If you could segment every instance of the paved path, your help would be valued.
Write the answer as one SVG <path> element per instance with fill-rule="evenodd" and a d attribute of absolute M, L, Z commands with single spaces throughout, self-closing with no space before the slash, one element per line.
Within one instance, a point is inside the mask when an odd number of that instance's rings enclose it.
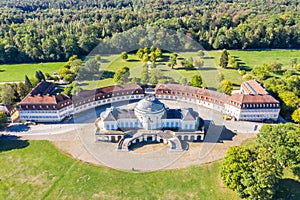
<path fill-rule="evenodd" d="M 227 150 L 230 146 L 240 145 L 245 139 L 256 137 L 253 128 L 255 125 L 262 126 L 260 124 L 249 122 L 244 122 L 224 121 L 218 112 L 198 106 L 192 106 L 206 122 L 208 129 L 208 133 L 204 142 L 198 143 L 189 143 L 189 151 L 179 152 L 169 152 L 169 145 L 153 145 L 156 147 L 150 148 L 152 145 L 146 145 L 138 150 L 126 152 L 116 152 L 117 143 L 96 142 L 95 137 L 95 127 L 92 121 L 99 114 L 98 111 L 88 112 L 79 116 L 74 120 L 76 124 L 47 124 L 41 125 L 9 127 L 3 134 L 19 135 L 22 139 L 33 140 L 48 140 L 54 143 L 60 149 L 65 152 L 82 161 L 124 170 L 143 170 L 143 171 L 178 168 L 207 163 L 222 159 L 225 155 Z M 169 108 L 182 107 L 191 107 L 191 104 L 171 101 L 163 101 Z M 134 104 L 124 105 L 121 107 L 134 108 Z M 242 133 L 234 133 L 226 129 L 226 127 L 237 132 L 244 132 Z M 142 151 L 147 148 L 150 151 Z"/>

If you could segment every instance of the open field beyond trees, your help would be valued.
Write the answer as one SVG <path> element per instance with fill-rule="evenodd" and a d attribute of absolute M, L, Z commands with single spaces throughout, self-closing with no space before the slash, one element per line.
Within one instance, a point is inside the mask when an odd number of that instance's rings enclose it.
<path fill-rule="evenodd" d="M 167 66 L 169 54 L 163 54 L 163 58 L 157 62 L 157 68 L 165 79 L 179 81 L 185 77 L 189 82 L 194 75 L 200 73 L 207 87 L 212 88 L 217 88 L 219 83 L 216 79 L 218 72 L 223 73 L 226 80 L 230 80 L 235 88 L 237 89 L 242 82 L 242 78 L 238 71 L 234 69 L 225 69 L 218 67 L 221 51 L 207 51 L 203 59 L 204 65 L 200 70 L 187 70 L 180 68 L 171 69 L 171 68 Z M 283 64 L 283 69 L 291 69 L 291 58 L 298 58 L 300 61 L 300 50 L 229 50 L 230 55 L 234 56 L 240 64 L 240 66 L 248 72 L 255 66 L 261 65 L 265 63 L 269 63 L 277 61 Z M 64 62 L 54 62 L 52 63 L 26 64 L 0 65 L 0 82 L 6 82 L 23 81 L 26 74 L 30 77 L 35 76 L 35 71 L 40 70 L 45 73 L 47 72 L 50 74 L 60 69 L 64 64 Z M 114 74 L 118 70 L 125 66 L 130 67 L 130 78 L 136 77 L 140 78 L 142 70 L 142 67 L 144 63 L 137 59 L 136 55 L 130 53 L 127 61 L 122 60 L 119 55 L 101 56 L 101 68 Z M 113 76 L 104 79 L 99 76 L 99 80 L 88 81 L 83 85 L 82 89 L 91 89 L 97 87 L 102 87 L 115 84 L 113 80 Z M 192 57 L 197 58 L 197 52 L 185 52 L 183 53 L 179 53 L 178 62 L 184 58 Z"/>
<path fill-rule="evenodd" d="M 216 89 L 219 83 L 216 78 L 217 74 L 220 72 L 224 74 L 224 79 L 229 80 L 233 83 L 234 88 L 238 89 L 240 85 L 243 81 L 241 76 L 238 71 L 234 69 L 225 69 L 218 67 L 221 51 L 207 51 L 203 58 L 204 66 L 198 70 L 187 70 L 180 68 L 180 63 L 178 69 L 175 65 L 174 70 L 167 66 L 169 54 L 163 54 L 163 58 L 156 63 L 156 67 L 160 72 L 163 77 L 167 80 L 174 80 L 178 82 L 185 77 L 189 82 L 194 75 L 200 73 L 207 87 Z M 300 50 L 257 50 L 253 51 L 239 50 L 230 50 L 229 53 L 236 58 L 242 68 L 248 72 L 255 66 L 261 65 L 265 63 L 268 64 L 274 62 L 278 62 L 282 64 L 284 69 L 291 69 L 291 58 L 298 58 L 300 61 Z M 124 66 L 130 67 L 130 78 L 136 77 L 140 77 L 142 70 L 143 63 L 133 54 L 130 54 L 127 61 L 122 60 L 119 55 L 110 56 L 108 57 L 102 56 L 104 63 L 102 63 L 102 67 L 106 70 L 113 73 Z M 82 87 L 85 89 L 91 89 L 97 87 L 102 87 L 115 84 L 113 81 L 113 77 L 105 79 L 98 81 L 89 81 Z M 185 58 L 191 57 L 195 58 L 198 57 L 196 52 L 183 52 L 185 53 L 179 53 L 177 64 L 178 63 Z"/>
<path fill-rule="evenodd" d="M 48 63 L 42 63 L 22 64 L 10 64 L 0 65 L 0 82 L 15 82 L 24 81 L 26 74 L 29 78 L 35 76 L 35 71 L 40 70 L 44 73 L 48 73 L 52 75 L 53 72 L 57 72 L 64 64 L 66 62 L 50 62 Z"/>

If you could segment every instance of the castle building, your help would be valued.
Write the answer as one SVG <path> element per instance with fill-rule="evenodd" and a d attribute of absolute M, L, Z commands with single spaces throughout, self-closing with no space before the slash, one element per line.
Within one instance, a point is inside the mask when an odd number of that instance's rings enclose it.
<path fill-rule="evenodd" d="M 146 129 L 152 129 L 172 126 L 185 129 L 185 122 L 179 117 L 190 112 L 183 109 L 177 111 L 166 108 L 158 102 L 161 99 L 182 101 L 206 107 L 220 112 L 226 115 L 231 116 L 238 120 L 255 121 L 259 121 L 270 120 L 277 121 L 279 116 L 280 108 L 279 102 L 273 97 L 255 80 L 251 80 L 243 83 L 239 94 L 232 94 L 231 96 L 218 92 L 206 89 L 176 84 L 159 84 L 151 92 L 156 98 L 152 100 L 147 97 L 144 99 L 146 91 L 137 84 L 128 84 L 104 87 L 93 90 L 79 92 L 71 97 L 61 94 L 55 94 L 55 84 L 44 81 L 40 82 L 19 104 L 18 108 L 21 121 L 52 122 L 57 122 L 61 121 L 66 117 L 83 111 L 101 106 L 124 101 L 141 100 L 138 104 L 135 110 L 130 111 L 114 110 L 117 108 L 111 108 L 111 111 L 107 110 L 106 114 L 111 113 L 107 119 L 113 120 L 114 117 L 116 122 L 112 122 L 108 129 L 114 130 L 118 127 L 126 126 L 126 117 L 132 117 L 132 127 L 142 127 Z M 150 118 L 142 117 L 149 114 Z M 115 113 L 119 113 L 117 119 Z"/>
<path fill-rule="evenodd" d="M 198 129 L 199 123 L 199 119 L 198 114 L 191 109 L 171 109 L 165 108 L 163 103 L 153 96 L 147 96 L 138 102 L 135 108 L 131 110 L 115 108 L 116 107 L 107 108 L 105 112 L 102 112 L 100 116 L 102 124 L 102 126 L 105 130 L 130 129 L 159 130 L 162 129 L 177 129 L 185 131 L 194 131 Z"/>
<path fill-rule="evenodd" d="M 73 114 L 73 109 L 72 100 L 68 96 L 61 94 L 52 94 L 55 90 L 55 85 L 50 82 L 42 81 L 20 102 L 18 107 L 20 119 L 22 121 L 48 122 L 58 122 L 64 119 L 64 118 Z"/>

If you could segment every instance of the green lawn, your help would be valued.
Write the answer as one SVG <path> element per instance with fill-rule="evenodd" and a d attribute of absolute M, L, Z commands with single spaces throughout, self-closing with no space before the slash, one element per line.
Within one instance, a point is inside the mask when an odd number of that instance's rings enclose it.
<path fill-rule="evenodd" d="M 219 59 L 221 51 L 207 51 L 204 60 L 204 67 L 199 70 L 191 70 L 189 71 L 181 69 L 173 70 L 166 66 L 168 58 L 167 57 L 162 61 L 157 63 L 157 68 L 160 69 L 162 76 L 180 82 L 181 79 L 185 77 L 189 82 L 193 76 L 200 73 L 206 85 L 210 88 L 217 88 L 219 84 L 216 79 L 218 72 L 222 72 L 227 80 L 231 80 L 236 90 L 243 81 L 237 70 L 231 69 L 222 69 L 218 67 Z M 291 58 L 298 58 L 298 64 L 300 61 L 300 50 L 266 50 L 258 51 L 236 50 L 230 50 L 229 53 L 237 58 L 243 67 L 249 70 L 254 66 L 277 61 L 283 64 L 285 69 L 290 69 Z M 4 82 L 23 81 L 25 73 L 29 76 L 34 76 L 37 69 L 51 74 L 56 71 L 64 65 L 64 62 L 55 62 L 53 63 L 27 64 L 4 65 L 0 65 L 0 82 Z M 130 55 L 127 61 L 122 60 L 119 55 L 104 56 L 102 58 L 101 68 L 113 73 L 124 66 L 130 67 L 130 77 L 140 77 L 142 69 L 143 63 L 137 59 L 135 55 Z M 112 78 L 103 79 L 102 81 L 100 76 L 98 80 L 86 82 L 83 86 L 83 89 L 91 89 L 97 87 L 102 87 L 115 84 Z M 196 52 L 184 52 L 179 54 L 179 58 L 195 57 L 197 56 Z"/>
<path fill-rule="evenodd" d="M 142 173 L 143 172 L 132 172 L 120 171 L 79 162 L 60 152 L 48 141 L 23 141 L 0 141 L 0 172 L 1 176 L 0 193 L 0 199 L 203 199 L 207 200 L 228 199 L 238 199 L 235 193 L 221 186 L 218 170 L 220 166 L 220 162 L 183 169 Z"/>
<path fill-rule="evenodd" d="M 52 63 L 48 63 L 28 64 L 10 64 L 0 65 L 0 82 L 9 82 L 20 81 L 24 81 L 25 75 L 28 75 L 28 77 L 32 77 L 35 76 L 35 71 L 40 70 L 44 73 L 48 72 L 50 74 L 54 73 L 52 72 L 56 72 L 66 63 L 64 62 L 50 62 Z"/>
<path fill-rule="evenodd" d="M 233 69 L 223 69 L 218 67 L 219 60 L 221 51 L 207 51 L 204 58 L 204 66 L 200 70 L 196 70 L 172 69 L 167 66 L 167 58 L 161 62 L 157 62 L 157 67 L 160 71 L 162 76 L 166 79 L 172 79 L 178 82 L 183 78 L 187 78 L 189 82 L 195 74 L 200 74 L 208 88 L 217 88 L 219 84 L 216 77 L 219 72 L 223 73 L 226 80 L 230 80 L 233 84 L 235 89 L 238 89 L 240 85 L 243 81 L 241 76 L 237 70 Z M 244 69 L 251 70 L 252 67 L 266 63 L 277 61 L 283 64 L 284 69 L 290 69 L 291 58 L 298 58 L 300 61 L 300 50 L 268 50 L 258 51 L 234 50 L 230 50 L 229 53 L 233 56 L 235 56 L 244 68 Z M 117 55 L 110 57 L 104 57 L 107 61 L 111 61 L 111 63 L 104 63 L 103 67 L 110 72 L 114 72 L 124 66 L 128 66 L 130 69 L 130 77 L 140 77 L 141 72 L 143 63 L 138 60 L 135 55 L 129 55 L 129 61 L 124 61 Z M 84 89 L 89 89 L 95 87 L 101 87 L 110 85 L 114 84 L 113 78 L 97 81 L 92 81 L 88 82 L 88 84 L 84 86 Z M 197 52 L 183 52 L 178 55 L 179 60 L 178 63 L 180 63 L 180 59 L 191 57 L 197 57 Z M 163 55 L 168 56 L 168 53 Z"/>

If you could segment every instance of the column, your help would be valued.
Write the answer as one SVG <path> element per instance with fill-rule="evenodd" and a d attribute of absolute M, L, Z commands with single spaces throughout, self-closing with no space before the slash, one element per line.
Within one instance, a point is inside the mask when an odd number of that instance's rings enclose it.
<path fill-rule="evenodd" d="M 204 134 L 199 135 L 201 136 L 201 140 L 204 140 Z"/>
<path fill-rule="evenodd" d="M 188 135 L 188 141 L 192 140 L 191 139 L 191 135 Z"/>
<path fill-rule="evenodd" d="M 154 134 L 152 137 L 152 141 L 155 141 L 156 140 L 156 136 Z"/>

